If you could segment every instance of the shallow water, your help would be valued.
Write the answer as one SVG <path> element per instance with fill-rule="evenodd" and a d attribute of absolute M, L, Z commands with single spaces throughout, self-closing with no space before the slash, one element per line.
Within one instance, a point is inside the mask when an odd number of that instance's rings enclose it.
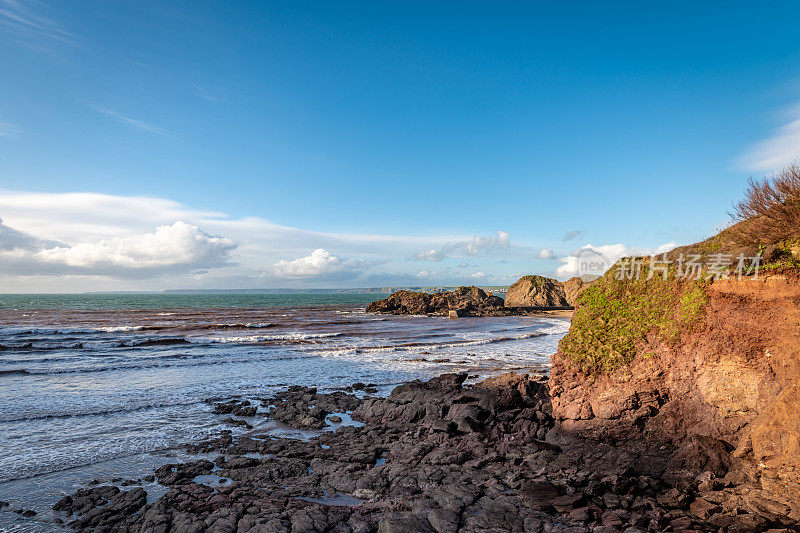
<path fill-rule="evenodd" d="M 162 298 L 137 296 L 125 304 L 124 297 L 84 296 L 69 300 L 1 297 L 0 321 L 0 499 L 13 503 L 0 511 L 0 528 L 19 527 L 26 531 L 45 518 L 23 519 L 9 511 L 19 507 L 43 511 L 62 495 L 117 467 L 125 469 L 115 476 L 146 476 L 159 462 L 163 452 L 226 429 L 243 430 L 221 424 L 222 417 L 213 414 L 209 399 L 235 396 L 254 400 L 292 384 L 319 386 L 323 391 L 359 382 L 376 384 L 384 394 L 397 384 L 450 371 L 468 370 L 480 374 L 513 369 L 546 369 L 558 342 L 568 328 L 567 319 L 524 317 L 446 319 L 442 318 L 377 316 L 364 313 L 364 304 L 380 295 L 310 295 L 306 306 L 298 294 L 282 300 L 276 295 L 199 296 L 193 307 L 188 296 Z M 33 309 L 37 303 L 51 308 Z"/>

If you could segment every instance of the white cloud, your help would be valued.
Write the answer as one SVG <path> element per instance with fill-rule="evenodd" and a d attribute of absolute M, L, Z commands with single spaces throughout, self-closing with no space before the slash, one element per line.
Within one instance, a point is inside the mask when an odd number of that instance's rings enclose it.
<path fill-rule="evenodd" d="M 561 277 L 569 277 L 582 274 L 580 264 L 582 259 L 590 258 L 594 261 L 599 261 L 603 263 L 602 271 L 608 270 L 621 257 L 657 255 L 666 252 L 676 247 L 678 243 L 670 242 L 656 248 L 636 247 L 629 247 L 621 243 L 598 246 L 588 244 L 572 252 L 566 257 L 559 259 L 563 264 L 556 269 L 556 274 Z"/>
<path fill-rule="evenodd" d="M 157 279 L 145 277 L 146 269 L 140 269 L 135 287 L 118 277 L 111 267 L 88 269 L 81 269 L 64 264 L 35 261 L 29 252 L 13 263 L 0 262 L 0 283 L 20 291 L 58 290 L 62 291 L 185 288 L 204 287 L 236 288 L 285 286 L 287 278 L 276 278 L 273 264 L 308 255 L 309 251 L 321 248 L 340 258 L 359 257 L 357 270 L 318 280 L 355 280 L 353 274 L 364 273 L 357 283 L 364 286 L 399 275 L 406 269 L 406 276 L 413 277 L 410 265 L 397 265 L 389 271 L 380 269 L 379 265 L 389 260 L 401 263 L 421 249 L 438 250 L 448 243 L 471 240 L 461 235 L 406 236 L 402 235 L 327 233 L 279 225 L 259 217 L 234 218 L 218 211 L 194 209 L 169 199 L 140 196 L 120 196 L 92 193 L 43 193 L 0 190 L 0 215 L 8 226 L 35 239 L 55 241 L 46 247 L 90 244 L 125 237 L 135 237 L 151 233 L 159 226 L 170 226 L 180 220 L 209 234 L 229 238 L 238 245 L 230 251 L 229 262 L 200 277 L 185 275 L 186 269 L 164 269 Z M 59 285 L 44 278 L 66 276 Z M 22 271 L 31 274 L 23 278 L 18 275 Z M 304 280 L 297 278 L 297 284 L 301 286 Z M 128 278 L 136 273 L 129 269 Z"/>
<path fill-rule="evenodd" d="M 568 232 L 564 235 L 563 240 L 565 242 L 577 239 L 583 236 L 584 232 L 583 230 L 573 230 Z"/>
<path fill-rule="evenodd" d="M 52 248 L 58 246 L 63 246 L 63 243 L 55 241 L 49 241 L 41 239 L 35 236 L 15 229 L 8 226 L 0 218 L 0 252 L 5 251 L 19 250 L 24 251 L 37 251 L 46 248 Z"/>
<path fill-rule="evenodd" d="M 473 256 L 477 255 L 483 251 L 493 251 L 506 250 L 510 247 L 509 234 L 498 230 L 496 236 L 474 235 L 470 240 L 460 240 L 448 242 L 442 246 L 440 250 L 432 249 L 416 253 L 412 256 L 414 260 L 431 261 L 437 262 L 447 258 L 453 254 L 457 254 Z"/>
<path fill-rule="evenodd" d="M 541 250 L 538 256 L 541 259 L 549 260 L 553 259 L 557 258 L 556 257 L 552 249 L 548 249 L 546 248 Z"/>
<path fill-rule="evenodd" d="M 414 260 L 419 261 L 425 261 L 438 262 L 444 259 L 447 256 L 441 251 L 433 249 L 426 251 L 417 253 L 413 257 Z"/>
<path fill-rule="evenodd" d="M 129 237 L 118 237 L 93 243 L 81 243 L 74 246 L 53 247 L 36 253 L 36 258 L 47 263 L 60 263 L 68 266 L 82 268 L 92 268 L 103 265 L 126 269 L 170 267 L 175 266 L 195 266 L 214 267 L 225 263 L 229 254 L 237 245 L 231 239 L 213 236 L 192 225 L 177 220 L 174 224 L 157 227 L 153 233 Z"/>
<path fill-rule="evenodd" d="M 781 126 L 768 138 L 753 145 L 739 161 L 744 168 L 755 171 L 767 171 L 774 170 L 800 159 L 800 106 L 796 106 L 785 114 L 787 123 Z"/>
<path fill-rule="evenodd" d="M 180 221 L 168 226 L 158 226 L 153 233 L 80 243 L 73 245 L 41 239 L 7 226 L 0 221 L 0 274 L 33 275 L 42 274 L 59 275 L 72 274 L 103 275 L 121 278 L 148 275 L 152 276 L 169 271 L 183 271 L 216 267 L 226 265 L 231 252 L 237 245 L 230 239 L 210 235 L 196 227 Z"/>
<path fill-rule="evenodd" d="M 476 272 L 471 275 L 474 278 L 480 279 L 486 277 L 486 274 L 482 272 Z"/>
<path fill-rule="evenodd" d="M 467 255 L 476 255 L 483 250 L 504 250 L 509 248 L 509 234 L 502 231 L 497 231 L 497 236 L 473 236 L 472 240 L 465 242 L 452 243 L 446 246 L 447 251 L 462 249 Z"/>
<path fill-rule="evenodd" d="M 260 217 L 233 217 L 217 211 L 196 209 L 165 198 L 116 196 L 92 193 L 45 193 L 0 191 L 0 284 L 20 292 L 104 290 L 158 290 L 163 289 L 358 286 L 362 287 L 412 285 L 424 278 L 428 284 L 457 285 L 470 278 L 475 270 L 486 274 L 481 283 L 502 282 L 507 269 L 517 271 L 542 249 L 511 243 L 508 234 L 502 231 L 490 236 L 458 235 L 409 236 L 405 235 L 329 233 L 279 225 Z M 440 252 L 452 261 L 452 266 L 421 270 L 413 258 L 421 250 Z M 498 264 L 499 259 L 508 259 L 508 264 Z"/>
<path fill-rule="evenodd" d="M 352 259 L 343 259 L 333 255 L 326 250 L 321 248 L 313 251 L 310 255 L 292 260 L 282 260 L 274 264 L 274 274 L 276 278 L 296 280 L 300 279 L 311 280 L 323 280 L 327 281 L 352 279 L 361 273 L 360 268 L 365 263 Z"/>

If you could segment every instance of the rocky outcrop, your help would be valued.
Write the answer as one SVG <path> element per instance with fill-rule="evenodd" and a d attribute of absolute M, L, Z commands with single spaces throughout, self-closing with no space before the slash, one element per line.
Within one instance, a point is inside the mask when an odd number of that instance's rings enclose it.
<path fill-rule="evenodd" d="M 435 315 L 447 316 L 450 311 L 455 311 L 461 316 L 502 316 L 505 312 L 503 299 L 474 286 L 468 287 L 459 287 L 458 290 L 431 294 L 404 290 L 393 293 L 388 298 L 371 303 L 366 307 L 367 312 L 390 314 Z"/>
<path fill-rule="evenodd" d="M 428 315 L 458 317 L 531 315 L 572 308 L 568 305 L 563 289 L 559 281 L 539 276 L 526 276 L 514 284 L 509 290 L 506 301 L 475 286 L 461 287 L 454 291 L 427 293 L 403 290 L 393 293 L 387 298 L 370 303 L 365 310 L 372 313 L 395 314 Z"/>
<path fill-rule="evenodd" d="M 55 507 L 75 530 L 134 532 L 152 531 L 329 532 L 450 532 L 473 533 L 493 531 L 597 533 L 615 531 L 762 531 L 775 524 L 738 500 L 720 499 L 717 478 L 704 476 L 702 497 L 689 485 L 678 488 L 660 479 L 668 453 L 657 449 L 648 456 L 603 443 L 577 439 L 564 447 L 554 425 L 546 381 L 535 375 L 506 374 L 469 386 L 464 373 L 444 375 L 426 382 L 416 381 L 399 386 L 386 398 L 358 398 L 340 393 L 322 394 L 313 389 L 297 387 L 264 400 L 292 405 L 271 412 L 298 415 L 312 410 L 353 407 L 352 416 L 364 422 L 362 427 L 344 427 L 303 440 L 279 438 L 256 432 L 235 437 L 229 432 L 189 446 L 187 451 L 215 459 L 163 465 L 155 472 L 167 493 L 150 503 L 142 487 L 98 485 L 65 496 Z M 713 463 L 724 452 L 698 439 L 693 453 L 684 453 L 681 465 L 690 465 L 698 457 L 705 457 L 712 470 L 719 473 L 724 465 Z M 768 499 L 752 500 L 763 509 L 775 509 Z"/>
<path fill-rule="evenodd" d="M 557 280 L 536 275 L 529 275 L 521 278 L 508 288 L 506 294 L 505 305 L 512 308 L 516 307 L 561 308 L 570 306 L 561 283 Z"/>
<path fill-rule="evenodd" d="M 707 302 L 703 319 L 689 330 L 681 330 L 678 342 L 669 342 L 654 333 L 641 341 L 630 364 L 608 372 L 586 374 L 562 350 L 554 356 L 550 387 L 554 417 L 561 434 L 638 448 L 644 454 L 655 449 L 671 450 L 662 479 L 683 491 L 704 489 L 691 502 L 692 513 L 712 518 L 726 506 L 738 506 L 774 524 L 798 522 L 800 515 L 800 389 L 800 281 L 782 276 L 763 276 L 757 279 L 717 280 L 706 287 Z M 582 311 L 579 304 L 570 335 L 592 335 L 588 330 L 576 331 Z M 728 518 L 719 517 L 720 527 L 726 526 Z M 593 342 L 601 344 L 612 340 L 596 338 Z"/>
<path fill-rule="evenodd" d="M 571 278 L 564 282 L 562 284 L 567 302 L 571 306 L 575 306 L 577 301 L 578 296 L 582 293 L 584 289 L 597 279 L 597 277 L 593 276 L 588 279 L 576 276 Z"/>

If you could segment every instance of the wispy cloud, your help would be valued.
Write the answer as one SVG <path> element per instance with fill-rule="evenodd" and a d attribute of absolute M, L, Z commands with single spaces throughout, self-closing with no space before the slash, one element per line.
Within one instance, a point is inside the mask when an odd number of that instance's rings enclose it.
<path fill-rule="evenodd" d="M 118 122 L 146 132 L 174 140 L 179 140 L 181 139 L 168 130 L 159 126 L 130 117 L 117 112 L 102 106 L 91 106 L 98 112 Z"/>
<path fill-rule="evenodd" d="M 41 37 L 69 44 L 74 44 L 73 36 L 52 19 L 42 14 L 44 5 L 36 0 L 0 0 L 0 25 L 25 40 L 25 44 L 32 45 L 31 39 L 35 37 Z"/>
<path fill-rule="evenodd" d="M 800 104 L 785 112 L 784 117 L 788 122 L 776 129 L 770 137 L 753 145 L 739 161 L 740 165 L 749 170 L 756 171 L 767 171 L 774 170 L 800 159 Z"/>
<path fill-rule="evenodd" d="M 207 101 L 215 103 L 222 101 L 219 97 L 213 95 L 206 90 L 202 87 L 198 85 L 194 85 L 195 93 L 196 91 L 197 96 Z"/>
<path fill-rule="evenodd" d="M 22 130 L 17 126 L 13 124 L 0 120 L 0 138 L 5 138 L 12 137 L 16 136 L 20 134 Z"/>
<path fill-rule="evenodd" d="M 563 240 L 565 242 L 574 240 L 582 237 L 585 231 L 581 230 L 573 230 L 568 232 L 564 235 Z"/>
<path fill-rule="evenodd" d="M 438 262 L 449 257 L 453 254 L 464 254 L 472 256 L 478 255 L 482 251 L 494 251 L 507 250 L 510 246 L 508 233 L 503 231 L 497 231 L 496 236 L 487 235 L 475 235 L 469 240 L 452 241 L 445 244 L 439 250 L 435 249 L 426 250 L 421 252 L 415 253 L 413 257 L 414 261 L 425 261 Z"/>

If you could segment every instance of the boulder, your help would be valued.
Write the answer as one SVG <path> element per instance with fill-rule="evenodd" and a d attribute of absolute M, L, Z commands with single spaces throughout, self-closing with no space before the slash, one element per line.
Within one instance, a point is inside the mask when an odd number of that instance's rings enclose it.
<path fill-rule="evenodd" d="M 560 282 L 554 279 L 536 275 L 529 275 L 521 278 L 507 289 L 505 304 L 508 307 L 569 307 L 570 305 L 565 294 L 564 288 Z"/>

